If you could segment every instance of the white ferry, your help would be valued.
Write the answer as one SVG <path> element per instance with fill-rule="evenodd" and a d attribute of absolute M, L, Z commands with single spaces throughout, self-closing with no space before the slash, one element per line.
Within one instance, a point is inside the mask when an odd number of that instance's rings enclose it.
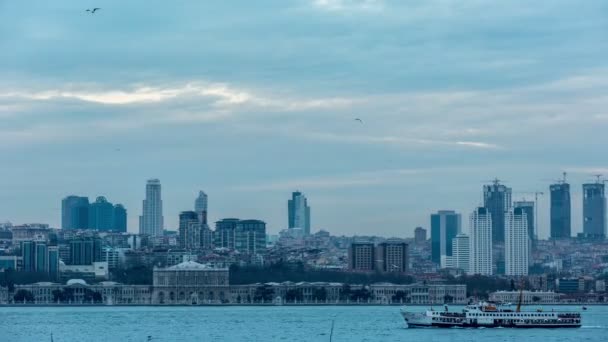
<path fill-rule="evenodd" d="M 454 327 L 469 328 L 478 328 L 482 327 L 493 328 L 503 327 L 507 328 L 577 328 L 581 327 L 581 314 L 577 312 L 551 311 L 544 311 L 541 309 L 534 311 L 520 311 L 520 304 L 515 311 L 507 307 L 487 302 L 480 302 L 479 304 L 466 306 L 461 312 L 450 312 L 446 305 L 444 310 L 437 311 L 432 309 L 425 312 L 408 312 L 405 308 L 400 312 L 409 327 L 439 327 L 450 328 Z"/>

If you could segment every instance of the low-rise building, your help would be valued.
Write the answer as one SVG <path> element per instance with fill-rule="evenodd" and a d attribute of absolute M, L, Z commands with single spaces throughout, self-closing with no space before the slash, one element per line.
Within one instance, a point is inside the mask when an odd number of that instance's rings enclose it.
<path fill-rule="evenodd" d="M 549 291 L 500 291 L 491 293 L 489 299 L 493 301 L 504 303 L 518 303 L 521 295 L 522 300 L 522 304 L 547 304 L 558 303 L 563 296 L 562 294 L 557 293 Z"/>

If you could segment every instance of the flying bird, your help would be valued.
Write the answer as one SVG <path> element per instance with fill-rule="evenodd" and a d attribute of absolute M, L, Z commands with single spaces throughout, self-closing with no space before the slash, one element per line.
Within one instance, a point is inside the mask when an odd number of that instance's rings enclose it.
<path fill-rule="evenodd" d="M 91 10 L 92 9 L 87 9 L 86 11 L 91 13 L 92 14 L 93 14 L 97 11 L 102 9 L 100 8 L 94 8 Z"/>
<path fill-rule="evenodd" d="M 356 118 L 353 120 L 360 122 L 362 125 L 363 123 L 363 122 L 360 118 Z"/>

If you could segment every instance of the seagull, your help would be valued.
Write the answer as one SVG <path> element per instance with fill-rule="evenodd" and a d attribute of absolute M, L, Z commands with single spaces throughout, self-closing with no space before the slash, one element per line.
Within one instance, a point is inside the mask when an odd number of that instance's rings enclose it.
<path fill-rule="evenodd" d="M 356 118 L 353 120 L 360 122 L 362 125 L 363 123 L 363 122 L 360 118 Z"/>
<path fill-rule="evenodd" d="M 91 13 L 92 14 L 93 14 L 97 11 L 101 9 L 102 8 L 94 8 L 91 10 L 92 9 L 87 9 L 86 11 Z"/>

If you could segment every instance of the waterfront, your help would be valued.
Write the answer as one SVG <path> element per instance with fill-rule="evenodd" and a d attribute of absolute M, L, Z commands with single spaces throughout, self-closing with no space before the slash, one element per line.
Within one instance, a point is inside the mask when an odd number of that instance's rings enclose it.
<path fill-rule="evenodd" d="M 335 320 L 334 341 L 493 341 L 529 341 L 541 339 L 545 342 L 552 341 L 603 341 L 608 333 L 608 306 L 592 306 L 583 312 L 583 327 L 579 329 L 521 329 L 406 329 L 399 313 L 399 307 L 379 306 L 365 306 L 285 307 L 0 307 L 0 329 L 3 341 L 50 341 L 51 332 L 55 342 L 76 341 L 146 341 L 149 335 L 154 341 L 329 341 L 331 321 Z M 558 306 L 560 310 L 580 310 L 580 306 Z M 411 310 L 425 310 L 425 307 L 416 307 Z"/>

